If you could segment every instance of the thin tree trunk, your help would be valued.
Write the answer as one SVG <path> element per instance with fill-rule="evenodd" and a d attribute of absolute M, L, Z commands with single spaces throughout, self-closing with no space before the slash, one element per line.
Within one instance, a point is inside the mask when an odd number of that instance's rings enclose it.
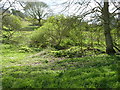
<path fill-rule="evenodd" d="M 106 53 L 110 55 L 114 55 L 115 54 L 115 50 L 113 48 L 113 42 L 112 37 L 110 32 L 110 28 L 109 23 L 110 25 L 109 16 L 109 4 L 108 0 L 104 0 L 103 14 L 104 24 L 104 32 L 106 45 Z"/>
<path fill-rule="evenodd" d="M 41 21 L 43 19 L 39 18 L 38 21 L 39 26 L 42 26 Z"/>

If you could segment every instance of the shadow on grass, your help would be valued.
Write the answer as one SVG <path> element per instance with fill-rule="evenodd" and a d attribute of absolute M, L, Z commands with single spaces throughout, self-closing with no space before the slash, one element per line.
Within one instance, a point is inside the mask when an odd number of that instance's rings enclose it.
<path fill-rule="evenodd" d="M 113 64 L 111 69 L 116 71 L 117 73 L 117 77 L 118 75 L 117 81 L 120 82 L 120 56 L 110 56 L 111 59 L 112 57 L 115 61 L 115 63 Z"/>

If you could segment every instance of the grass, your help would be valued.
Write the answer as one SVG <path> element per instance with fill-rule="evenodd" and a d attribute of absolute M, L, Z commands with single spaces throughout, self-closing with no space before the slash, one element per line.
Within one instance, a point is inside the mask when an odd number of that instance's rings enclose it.
<path fill-rule="evenodd" d="M 14 65 L 20 61 L 21 60 L 25 58 L 26 56 L 32 54 L 30 53 L 19 53 L 18 47 L 16 47 L 11 45 L 5 44 L 7 45 L 1 45 L 1 50 L 2 48 L 1 52 L 2 58 L 2 67 L 6 66 L 10 66 Z"/>
<path fill-rule="evenodd" d="M 104 55 L 87 57 L 77 58 L 68 58 L 64 59 L 62 58 L 58 58 L 42 55 L 44 54 L 39 54 L 35 56 L 35 54 L 38 52 L 30 53 L 26 52 L 24 53 L 20 53 L 17 48 L 10 45 L 1 45 L 2 51 L 2 77 L 2 83 L 3 89 L 6 88 L 120 88 L 120 82 L 119 77 L 120 71 L 119 73 L 120 56 L 112 56 Z"/>

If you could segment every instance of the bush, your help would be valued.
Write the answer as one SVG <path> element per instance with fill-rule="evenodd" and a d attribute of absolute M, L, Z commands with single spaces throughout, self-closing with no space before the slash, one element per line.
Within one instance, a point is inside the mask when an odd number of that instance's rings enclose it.
<path fill-rule="evenodd" d="M 76 46 L 74 47 L 72 47 L 68 49 L 56 51 L 51 51 L 51 53 L 50 54 L 55 56 L 56 57 L 66 57 L 70 58 L 75 57 L 81 57 L 85 54 L 83 54 L 80 47 Z"/>
<path fill-rule="evenodd" d="M 31 52 L 34 51 L 30 48 L 26 46 L 19 48 L 19 52 L 23 53 L 27 52 Z"/>
<path fill-rule="evenodd" d="M 13 15 L 7 15 L 3 18 L 2 22 L 3 26 L 2 35 L 3 38 L 2 43 L 11 43 L 11 38 L 12 40 L 14 33 L 15 35 L 15 32 L 20 30 L 22 26 L 21 21 L 20 19 L 22 19 L 18 17 Z"/>
<path fill-rule="evenodd" d="M 41 29 L 42 28 L 37 28 L 39 29 L 35 30 L 30 38 L 29 46 L 30 45 L 32 47 L 36 47 L 36 48 L 40 47 L 44 47 L 43 48 L 47 46 L 47 40 L 46 31 Z"/>
<path fill-rule="evenodd" d="M 32 36 L 30 44 L 35 47 L 40 47 L 38 46 L 45 48 L 43 47 L 50 46 L 51 46 L 57 49 L 62 49 L 68 47 L 65 45 L 69 45 L 70 43 L 70 46 L 73 42 L 72 43 L 70 39 L 66 39 L 64 38 L 69 38 L 68 35 L 69 37 L 70 29 L 71 31 L 74 27 L 74 21 L 71 21 L 72 18 L 70 17 L 66 17 L 62 15 L 56 15 L 58 16 L 53 16 L 49 17 L 45 23 L 44 24 L 44 25 L 37 29 L 36 30 L 34 34 Z"/>
<path fill-rule="evenodd" d="M 12 15 L 8 15 L 4 17 L 2 21 L 3 25 L 4 26 L 8 28 L 8 30 L 7 31 L 13 30 L 11 31 L 15 30 L 19 30 L 22 26 L 20 18 L 16 16 Z"/>

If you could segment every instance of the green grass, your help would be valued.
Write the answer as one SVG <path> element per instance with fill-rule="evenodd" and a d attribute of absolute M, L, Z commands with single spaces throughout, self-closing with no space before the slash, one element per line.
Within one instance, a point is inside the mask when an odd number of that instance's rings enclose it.
<path fill-rule="evenodd" d="M 2 60 L 2 64 L 3 68 L 5 66 L 11 66 L 16 64 L 21 60 L 25 58 L 26 56 L 32 54 L 30 53 L 19 53 L 18 47 L 11 45 L 5 44 L 7 45 L 1 45 L 1 50 Z"/>
<path fill-rule="evenodd" d="M 31 53 L 26 53 L 28 52 L 22 53 L 21 53 L 17 51 L 19 49 L 9 45 L 2 45 L 2 51 L 3 55 L 2 60 L 2 84 L 3 88 L 120 88 L 120 82 L 119 77 L 120 71 L 119 73 L 120 56 L 111 56 L 105 55 L 86 57 L 78 58 L 74 58 L 66 59 L 58 58 L 47 56 L 45 56 L 41 54 L 34 56 L 36 55 L 34 54 L 38 52 Z"/>

